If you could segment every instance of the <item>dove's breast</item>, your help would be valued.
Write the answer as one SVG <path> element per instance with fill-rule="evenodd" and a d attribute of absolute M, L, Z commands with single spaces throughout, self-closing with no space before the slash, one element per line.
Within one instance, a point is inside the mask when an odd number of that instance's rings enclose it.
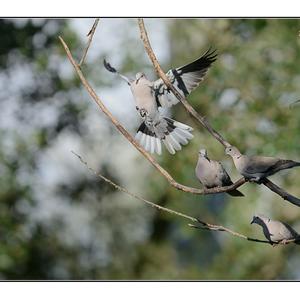
<path fill-rule="evenodd" d="M 157 111 L 157 105 L 155 99 L 155 98 L 152 93 L 151 86 L 149 86 L 149 83 L 140 82 L 141 80 L 137 83 L 139 84 L 134 83 L 132 84 L 131 89 L 133 95 L 136 102 L 137 107 L 140 109 L 145 109 L 150 114 L 156 113 Z"/>

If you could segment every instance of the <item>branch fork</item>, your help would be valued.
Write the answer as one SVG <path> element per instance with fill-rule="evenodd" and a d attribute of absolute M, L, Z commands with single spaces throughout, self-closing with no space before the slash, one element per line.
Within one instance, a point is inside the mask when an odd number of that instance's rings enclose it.
<path fill-rule="evenodd" d="M 179 190 L 194 194 L 202 195 L 220 193 L 234 190 L 249 181 L 243 177 L 230 186 L 207 189 L 200 189 L 187 186 L 179 183 L 147 152 L 139 144 L 111 113 L 103 103 L 83 74 L 81 69 L 86 57 L 99 21 L 99 19 L 96 19 L 90 31 L 87 35 L 89 37 L 88 42 L 81 59 L 79 63 L 75 61 L 69 48 L 61 36 L 58 37 L 63 46 L 67 56 L 74 69 L 86 90 L 98 106 L 122 135 L 153 165 L 160 174 L 166 178 L 170 185 Z M 176 89 L 169 81 L 164 72 L 161 68 L 153 51 L 144 24 L 143 19 L 138 19 L 138 23 L 142 40 L 146 51 L 156 71 L 159 76 L 192 116 L 218 141 L 226 148 L 231 144 L 223 138 L 219 133 L 212 128 L 205 116 L 201 116 Z M 251 238 L 223 226 L 208 223 L 188 215 L 163 207 L 134 194 L 93 170 L 78 154 L 72 152 L 92 173 L 113 186 L 118 190 L 127 194 L 134 198 L 144 202 L 146 204 L 163 211 L 184 218 L 197 224 L 189 224 L 190 227 L 228 233 L 236 237 L 242 238 L 248 241 L 272 244 L 268 241 Z M 262 183 L 268 188 L 293 204 L 300 206 L 300 200 L 279 187 L 268 179 L 264 179 Z M 296 240 L 290 240 L 284 243 L 277 243 L 285 245 Z"/>
<path fill-rule="evenodd" d="M 139 17 L 138 22 L 140 33 L 140 37 L 143 42 L 146 51 L 150 59 L 157 74 L 163 81 L 166 85 L 173 93 L 176 97 L 183 105 L 186 110 L 205 128 L 206 128 L 209 133 L 226 148 L 227 147 L 231 146 L 229 142 L 224 139 L 217 131 L 215 131 L 209 123 L 206 117 L 199 114 L 178 91 L 171 83 L 162 69 L 154 53 L 150 43 L 143 19 Z M 279 195 L 284 199 L 295 205 L 300 206 L 300 200 L 287 192 L 275 184 L 268 179 L 265 179 L 260 182 L 255 183 L 262 183 L 268 188 Z"/>

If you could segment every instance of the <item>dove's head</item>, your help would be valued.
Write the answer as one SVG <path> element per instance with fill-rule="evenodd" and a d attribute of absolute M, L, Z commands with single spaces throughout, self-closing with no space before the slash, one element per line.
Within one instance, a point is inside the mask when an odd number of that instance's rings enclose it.
<path fill-rule="evenodd" d="M 207 158 L 207 150 L 205 149 L 200 149 L 199 151 L 199 155 L 202 157 Z"/>
<path fill-rule="evenodd" d="M 233 158 L 237 158 L 241 156 L 241 154 L 239 150 L 236 147 L 232 146 L 228 146 L 230 147 L 226 147 L 225 152 L 226 154 L 231 156 Z"/>
<path fill-rule="evenodd" d="M 251 222 L 251 224 L 255 223 L 260 225 L 263 221 L 265 223 L 270 221 L 270 218 L 266 217 L 262 215 L 256 215 L 254 216 L 253 217 L 253 218 Z"/>
<path fill-rule="evenodd" d="M 138 84 L 139 80 L 143 79 L 147 79 L 145 74 L 141 72 L 138 72 L 136 75 L 136 84 Z"/>
<path fill-rule="evenodd" d="M 258 216 L 253 216 L 252 220 L 250 224 L 258 223 L 260 219 L 259 218 Z"/>

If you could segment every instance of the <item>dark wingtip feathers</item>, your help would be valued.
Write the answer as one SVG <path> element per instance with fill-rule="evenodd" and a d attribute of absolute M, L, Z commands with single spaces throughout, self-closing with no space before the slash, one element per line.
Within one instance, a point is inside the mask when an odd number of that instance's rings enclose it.
<path fill-rule="evenodd" d="M 213 48 L 211 45 L 208 50 L 202 55 L 202 58 L 204 58 L 210 61 L 210 63 L 211 63 L 217 60 L 218 52 L 217 54 L 217 49 L 213 49 Z"/>
<path fill-rule="evenodd" d="M 203 55 L 196 60 L 191 63 L 184 66 L 178 69 L 183 73 L 194 72 L 208 69 L 211 65 L 211 64 L 217 60 L 217 56 L 216 49 L 212 49 L 212 47 L 210 47 Z"/>
<path fill-rule="evenodd" d="M 117 70 L 110 65 L 111 64 L 107 62 L 105 58 L 103 61 L 104 66 L 108 71 L 113 73 L 117 73 Z"/>

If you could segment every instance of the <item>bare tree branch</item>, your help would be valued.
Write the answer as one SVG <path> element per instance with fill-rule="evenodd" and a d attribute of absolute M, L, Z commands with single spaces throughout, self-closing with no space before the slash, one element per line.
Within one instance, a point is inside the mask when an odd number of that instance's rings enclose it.
<path fill-rule="evenodd" d="M 79 155 L 73 151 L 71 151 L 87 168 L 92 174 L 102 179 L 107 183 L 111 185 L 116 189 L 138 200 L 143 202 L 148 205 L 159 210 L 184 218 L 193 222 L 197 223 L 197 225 L 193 224 L 187 224 L 191 227 L 200 229 L 204 229 L 212 231 L 226 232 L 236 237 L 244 239 L 249 241 L 262 243 L 271 244 L 268 240 L 262 240 L 248 237 L 223 226 L 208 223 L 203 221 L 199 219 L 177 211 L 161 206 L 143 198 L 143 197 L 137 195 L 129 191 L 125 188 L 117 184 L 96 171 L 88 165 L 88 163 Z M 295 239 L 289 240 L 284 243 L 275 243 L 284 245 L 295 241 Z"/>
<path fill-rule="evenodd" d="M 78 65 L 80 68 L 83 65 L 88 52 L 90 46 L 92 42 L 93 37 L 96 30 L 97 26 L 99 22 L 99 18 L 97 18 L 94 22 L 93 26 L 92 27 L 87 35 L 88 39 L 87 45 L 85 49 L 82 57 Z"/>
<path fill-rule="evenodd" d="M 79 66 L 74 59 L 67 45 L 63 39 L 59 37 L 69 59 L 81 81 L 83 85 L 87 91 L 102 111 L 110 120 L 119 131 L 139 152 L 157 169 L 160 174 L 164 176 L 171 185 L 177 189 L 186 192 L 196 194 L 202 194 L 200 195 L 208 194 L 221 193 L 229 191 L 234 190 L 246 182 L 245 178 L 240 179 L 231 186 L 221 187 L 217 187 L 209 189 L 200 189 L 186 186 L 177 182 L 164 168 L 160 166 L 156 160 L 147 152 L 139 144 L 110 112 L 103 103 L 98 96 L 94 90 L 88 82 L 84 76 Z"/>
<path fill-rule="evenodd" d="M 263 181 L 263 184 L 272 191 L 276 193 L 281 196 L 284 200 L 286 200 L 295 205 L 300 207 L 300 199 L 288 193 L 284 190 L 275 184 L 271 181 L 269 179 L 265 178 Z"/>
<path fill-rule="evenodd" d="M 262 240 L 248 237 L 242 234 L 231 230 L 223 226 L 215 225 L 207 223 L 204 224 L 206 225 L 200 226 L 192 224 L 188 224 L 190 227 L 200 229 L 205 229 L 209 230 L 214 231 L 226 232 L 232 235 L 237 237 L 242 238 L 249 241 L 263 243 L 271 244 L 270 242 L 266 240 Z"/>
<path fill-rule="evenodd" d="M 248 237 L 242 234 L 231 230 L 223 226 L 206 223 L 198 219 L 199 223 L 200 221 L 202 225 L 200 226 L 192 224 L 187 224 L 191 227 L 199 229 L 204 229 L 214 231 L 226 232 L 234 236 L 253 242 L 266 243 L 274 246 L 277 245 L 286 245 L 299 240 L 297 239 L 293 239 L 287 240 L 283 242 L 272 242 L 272 243 L 267 240 L 262 240 L 254 238 Z"/>
<path fill-rule="evenodd" d="M 182 103 L 185 108 L 201 125 L 205 127 L 212 136 L 222 144 L 226 149 L 231 144 L 223 138 L 217 131 L 213 129 L 205 117 L 201 116 L 188 102 L 178 91 L 172 84 L 167 77 L 165 73 L 162 69 L 152 49 L 144 23 L 143 19 L 139 17 L 138 22 L 140 33 L 140 37 L 143 42 L 146 51 L 151 61 L 156 72 L 166 85 L 174 94 L 178 100 Z M 300 199 L 297 198 L 291 195 L 272 182 L 268 178 L 262 183 L 268 188 L 275 193 L 276 193 L 286 200 L 290 202 L 295 205 L 300 206 Z"/>

